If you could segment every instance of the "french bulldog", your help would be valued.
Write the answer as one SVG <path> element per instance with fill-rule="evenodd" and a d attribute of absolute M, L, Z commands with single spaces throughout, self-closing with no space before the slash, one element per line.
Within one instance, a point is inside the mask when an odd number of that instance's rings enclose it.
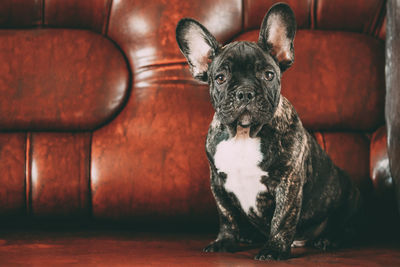
<path fill-rule="evenodd" d="M 292 245 L 310 244 L 325 249 L 332 245 L 337 244 L 359 209 L 361 204 L 360 192 L 346 173 L 335 165 L 313 137 L 303 126 L 295 109 L 287 99 L 281 95 L 281 75 L 294 63 L 294 51 L 293 42 L 296 30 L 295 14 L 287 4 L 279 3 L 271 7 L 263 19 L 257 42 L 237 41 L 221 46 L 205 27 L 193 19 L 185 18 L 179 21 L 176 30 L 177 42 L 181 51 L 187 60 L 194 79 L 208 83 L 211 100 L 215 113 L 208 131 L 206 143 L 206 153 L 209 161 L 211 176 L 211 189 L 216 202 L 220 222 L 219 233 L 215 241 L 211 242 L 203 251 L 210 252 L 233 252 L 240 248 L 240 243 L 256 244 L 263 242 L 262 248 L 255 257 L 256 260 L 281 260 L 289 258 Z"/>

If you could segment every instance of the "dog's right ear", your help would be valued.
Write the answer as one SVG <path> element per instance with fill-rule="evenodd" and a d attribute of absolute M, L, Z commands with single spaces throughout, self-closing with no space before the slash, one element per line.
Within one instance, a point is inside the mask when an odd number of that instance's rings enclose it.
<path fill-rule="evenodd" d="M 216 55 L 219 45 L 214 36 L 210 34 L 206 28 L 198 22 L 189 18 L 180 19 L 176 29 L 176 39 L 182 53 L 186 58 L 189 64 L 191 72 L 194 78 L 206 82 L 208 79 L 207 72 L 210 61 Z"/>
<path fill-rule="evenodd" d="M 294 49 L 293 45 L 296 29 L 296 22 L 293 10 L 285 3 L 278 3 L 273 5 L 264 17 L 261 27 L 258 43 L 263 49 L 271 54 L 275 58 L 279 65 L 282 72 L 284 71 L 292 65 L 294 61 Z"/>

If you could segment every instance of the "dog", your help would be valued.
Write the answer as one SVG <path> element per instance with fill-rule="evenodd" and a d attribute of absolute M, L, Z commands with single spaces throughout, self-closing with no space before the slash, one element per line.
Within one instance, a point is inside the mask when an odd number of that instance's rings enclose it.
<path fill-rule="evenodd" d="M 291 246 L 309 244 L 325 249 L 339 243 L 361 205 L 360 192 L 346 173 L 332 163 L 329 157 L 303 126 L 293 106 L 280 92 L 282 74 L 294 63 L 294 51 L 293 42 L 296 30 L 295 14 L 287 4 L 279 3 L 271 7 L 263 19 L 257 42 L 237 41 L 223 46 L 218 43 L 213 35 L 200 23 L 190 18 L 180 19 L 176 29 L 176 39 L 182 53 L 186 58 L 194 79 L 208 83 L 211 100 L 215 113 L 208 131 L 206 143 L 206 153 L 209 161 L 211 176 L 211 189 L 216 202 L 220 224 L 218 237 L 203 250 L 207 252 L 233 252 L 238 250 L 242 244 L 264 243 L 255 260 L 281 260 L 290 258 Z"/>

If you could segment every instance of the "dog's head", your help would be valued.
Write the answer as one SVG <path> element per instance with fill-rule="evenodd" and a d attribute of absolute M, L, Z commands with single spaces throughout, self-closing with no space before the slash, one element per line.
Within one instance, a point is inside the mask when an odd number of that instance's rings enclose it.
<path fill-rule="evenodd" d="M 232 135 L 235 135 L 238 125 L 245 128 L 250 127 L 250 135 L 255 136 L 264 124 L 269 123 L 279 105 L 282 73 L 293 64 L 294 58 L 293 42 L 296 29 L 295 15 L 288 5 L 280 3 L 273 6 L 264 17 L 261 27 L 257 43 L 242 41 L 230 43 L 222 47 L 205 27 L 195 20 L 186 18 L 181 20 L 177 25 L 176 34 L 177 41 L 181 51 L 188 61 L 192 75 L 197 79 L 209 83 L 211 100 L 219 120 L 228 127 Z"/>

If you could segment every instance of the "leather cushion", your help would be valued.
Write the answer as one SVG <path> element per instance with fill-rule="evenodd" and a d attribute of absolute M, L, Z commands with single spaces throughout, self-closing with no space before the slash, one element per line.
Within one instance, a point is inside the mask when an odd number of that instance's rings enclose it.
<path fill-rule="evenodd" d="M 382 17 L 383 17 L 385 1 L 379 0 L 371 0 L 367 1 L 361 0 L 354 0 L 350 1 L 346 0 L 318 0 L 315 9 L 316 29 L 341 30 L 368 33 L 373 33 L 376 27 L 380 25 Z"/>
<path fill-rule="evenodd" d="M 0 66 L 0 130 L 91 130 L 107 122 L 121 107 L 128 92 L 130 76 L 128 68 L 123 56 L 113 43 L 102 36 L 88 31 L 78 30 L 33 30 L 27 31 L 1 30 L 0 35 L 0 62 L 6 62 Z"/>

